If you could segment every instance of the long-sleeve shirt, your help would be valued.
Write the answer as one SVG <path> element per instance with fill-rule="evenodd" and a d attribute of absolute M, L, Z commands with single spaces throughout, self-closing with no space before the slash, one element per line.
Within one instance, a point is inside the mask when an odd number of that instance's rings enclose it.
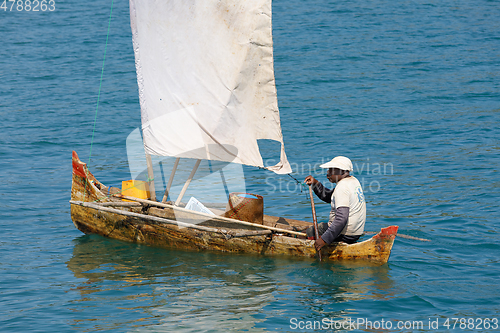
<path fill-rule="evenodd" d="M 328 245 L 335 241 L 344 241 L 349 243 L 354 242 L 358 239 L 363 232 L 366 212 L 363 193 L 358 181 L 352 175 L 346 183 L 342 183 L 342 190 L 338 193 L 331 189 L 326 188 L 320 182 L 316 183 L 313 189 L 316 195 L 323 201 L 331 204 L 332 208 L 328 224 L 329 226 L 327 230 L 321 237 Z M 334 193 L 338 201 L 336 206 L 333 201 Z M 355 190 L 348 188 L 356 185 Z M 350 215 L 353 215 L 353 221 L 350 221 Z M 339 182 L 343 182 L 349 178 L 345 178 Z"/>

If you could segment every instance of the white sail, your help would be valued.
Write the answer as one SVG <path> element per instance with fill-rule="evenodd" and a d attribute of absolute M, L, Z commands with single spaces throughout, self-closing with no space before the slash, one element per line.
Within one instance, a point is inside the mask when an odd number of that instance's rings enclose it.
<path fill-rule="evenodd" d="M 267 168 L 279 174 L 290 173 L 291 169 L 285 154 L 278 107 L 273 65 L 273 50 L 271 16 L 271 0 L 130 0 L 130 11 L 141 111 L 143 138 L 146 152 L 154 155 L 219 160 L 263 167 L 263 161 L 257 143 L 257 139 L 270 139 L 281 142 L 280 163 Z"/>

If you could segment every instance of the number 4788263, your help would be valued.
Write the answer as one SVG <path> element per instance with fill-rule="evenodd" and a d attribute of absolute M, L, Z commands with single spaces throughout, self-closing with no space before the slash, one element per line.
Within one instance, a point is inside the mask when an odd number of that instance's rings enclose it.
<path fill-rule="evenodd" d="M 36 11 L 34 12 L 41 11 L 55 11 L 55 0 L 3 0 L 3 1 L 0 7 L 0 10 L 9 11 Z"/>

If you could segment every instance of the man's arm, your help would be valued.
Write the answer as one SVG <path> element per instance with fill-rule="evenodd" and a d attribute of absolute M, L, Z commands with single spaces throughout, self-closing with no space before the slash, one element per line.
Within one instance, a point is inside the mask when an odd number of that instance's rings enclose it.
<path fill-rule="evenodd" d="M 339 207 L 336 209 L 334 221 L 331 224 L 327 230 L 321 237 L 323 241 L 327 244 L 331 244 L 340 234 L 347 224 L 349 215 L 349 207 Z"/>
<path fill-rule="evenodd" d="M 334 190 L 329 189 L 324 187 L 320 182 L 310 175 L 305 178 L 305 183 L 310 186 L 312 186 L 312 188 L 317 196 L 323 201 L 329 203 L 331 203 L 331 197 Z"/>
<path fill-rule="evenodd" d="M 327 203 L 331 203 L 331 197 L 334 190 L 333 189 L 329 189 L 323 186 L 324 185 L 320 182 L 318 181 L 313 185 L 313 189 L 316 195 L 323 201 Z"/>

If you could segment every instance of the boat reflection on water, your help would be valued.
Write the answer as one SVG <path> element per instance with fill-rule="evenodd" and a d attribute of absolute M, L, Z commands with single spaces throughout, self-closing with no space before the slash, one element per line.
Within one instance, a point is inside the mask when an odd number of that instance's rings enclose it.
<path fill-rule="evenodd" d="M 174 326 L 180 326 L 195 330 L 204 330 L 208 328 L 266 331 L 266 322 L 290 326 L 289 318 L 314 314 L 336 318 L 351 317 L 356 310 L 345 303 L 368 298 L 383 299 L 392 295 L 393 285 L 387 265 L 371 265 L 367 263 L 321 263 L 308 260 L 203 252 L 173 251 L 114 240 L 95 235 L 86 235 L 76 239 L 72 257 L 66 264 L 77 279 L 84 279 L 70 291 L 79 294 L 73 303 L 75 314 L 74 326 L 81 328 L 91 327 L 102 329 L 110 328 L 155 327 L 155 331 L 167 331 Z"/>
<path fill-rule="evenodd" d="M 378 299 L 384 299 L 394 295 L 394 284 L 389 275 L 390 270 L 388 265 L 378 265 L 368 262 L 344 262 L 342 263 L 336 263 L 330 266 L 331 273 L 330 278 L 334 279 L 333 283 L 338 284 L 339 297 L 343 297 L 350 300 L 371 298 Z M 327 285 L 332 283 L 332 281 L 326 281 Z M 328 277 L 322 276 L 321 279 L 322 280 Z M 320 284 L 321 281 L 315 281 Z"/>

